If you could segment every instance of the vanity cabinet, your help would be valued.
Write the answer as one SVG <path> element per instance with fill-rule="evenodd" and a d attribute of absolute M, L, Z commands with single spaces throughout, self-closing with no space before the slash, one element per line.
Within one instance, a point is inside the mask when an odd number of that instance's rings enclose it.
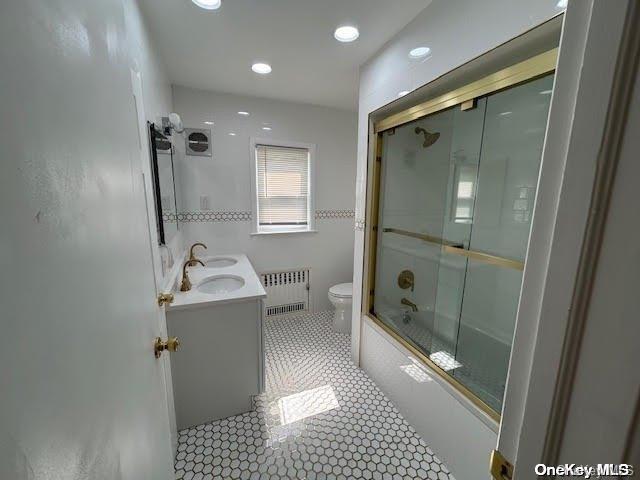
<path fill-rule="evenodd" d="M 181 429 L 242 413 L 252 410 L 252 398 L 262 390 L 264 382 L 263 363 L 262 312 L 262 299 L 210 305 L 167 312 L 168 334 L 180 339 L 181 347 L 171 358 L 171 362 L 177 426 Z"/>

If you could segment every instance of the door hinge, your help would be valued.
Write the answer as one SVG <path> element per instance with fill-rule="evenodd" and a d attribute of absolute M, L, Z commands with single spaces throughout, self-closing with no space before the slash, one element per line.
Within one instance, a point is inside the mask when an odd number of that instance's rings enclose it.
<path fill-rule="evenodd" d="M 174 300 L 174 295 L 171 293 L 162 293 L 158 295 L 157 300 L 158 305 L 161 307 L 166 304 L 166 305 L 170 305 Z"/>
<path fill-rule="evenodd" d="M 505 458 L 498 450 L 493 450 L 491 454 L 490 465 L 490 470 L 492 477 L 496 480 L 513 480 L 513 476 L 514 468 L 512 464 L 508 461 Z"/>

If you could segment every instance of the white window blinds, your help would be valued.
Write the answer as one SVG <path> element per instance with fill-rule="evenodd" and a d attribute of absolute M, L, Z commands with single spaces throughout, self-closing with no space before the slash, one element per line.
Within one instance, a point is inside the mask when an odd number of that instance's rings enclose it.
<path fill-rule="evenodd" d="M 304 148 L 297 148 L 267 145 L 256 145 L 256 152 L 258 224 L 262 226 L 293 225 L 309 225 L 309 169 L 309 150 Z"/>

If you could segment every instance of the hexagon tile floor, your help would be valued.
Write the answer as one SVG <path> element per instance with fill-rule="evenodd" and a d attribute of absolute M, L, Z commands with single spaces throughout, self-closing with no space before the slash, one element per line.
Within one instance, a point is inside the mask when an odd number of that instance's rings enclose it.
<path fill-rule="evenodd" d="M 350 336 L 333 332 L 331 328 L 331 311 L 282 319 L 269 319 L 265 323 L 266 393 L 257 397 L 255 411 L 187 429 L 179 432 L 179 443 L 175 466 L 177 479 L 192 480 L 235 479 L 306 479 L 310 480 L 351 479 L 404 480 L 412 479 L 455 480 L 442 463 L 368 376 L 350 361 Z"/>

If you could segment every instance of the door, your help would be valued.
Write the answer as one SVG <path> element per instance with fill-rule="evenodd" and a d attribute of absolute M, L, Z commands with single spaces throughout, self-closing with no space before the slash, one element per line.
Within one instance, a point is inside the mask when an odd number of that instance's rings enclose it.
<path fill-rule="evenodd" d="M 0 282 L 0 330 L 3 336 L 0 360 L 0 478 L 14 480 L 58 479 L 167 480 L 174 478 L 162 365 L 154 357 L 153 340 L 159 333 L 152 268 L 138 158 L 139 142 L 130 70 L 136 35 L 137 21 L 129 16 L 128 2 L 84 2 L 67 0 L 0 3 L 1 114 L 2 174 L 0 178 L 0 266 L 3 272 Z"/>
<path fill-rule="evenodd" d="M 158 297 L 163 291 L 165 280 L 163 276 L 159 246 L 159 242 L 156 225 L 155 204 L 149 149 L 148 132 L 144 108 L 141 73 L 131 70 L 132 87 L 136 109 L 139 140 L 139 165 L 138 174 L 145 198 L 146 209 L 145 214 L 149 233 L 148 238 L 148 250 L 152 265 L 151 277 L 155 286 L 154 298 Z M 166 352 L 158 359 L 163 372 L 163 380 L 171 437 L 172 451 L 175 452 L 177 447 L 177 432 L 171 371 L 169 357 Z M 163 307 L 158 305 L 155 313 L 158 329 L 157 337 L 167 338 L 166 314 Z"/>

